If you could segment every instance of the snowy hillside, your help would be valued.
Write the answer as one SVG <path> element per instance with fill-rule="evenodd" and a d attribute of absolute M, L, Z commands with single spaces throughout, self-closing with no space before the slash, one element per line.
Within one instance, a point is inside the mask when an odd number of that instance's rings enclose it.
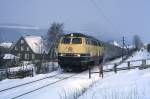
<path fill-rule="evenodd" d="M 89 90 L 78 99 L 150 99 L 150 94 L 149 96 L 150 88 L 150 69 L 144 70 L 140 70 L 136 69 L 136 70 L 127 71 L 125 72 L 121 72 L 117 74 L 113 74 L 113 73 L 108 75 L 102 79 L 97 82 L 92 88 L 88 89 Z"/>
<path fill-rule="evenodd" d="M 130 57 L 129 58 L 128 60 L 136 60 L 145 59 L 149 58 L 150 60 L 150 53 L 146 50 L 143 48 L 142 49 L 135 53 Z"/>
<path fill-rule="evenodd" d="M 149 96 L 150 88 L 150 69 L 141 70 L 137 69 L 133 70 L 127 71 L 120 71 L 120 72 L 116 74 L 114 73 L 110 73 L 104 74 L 104 78 L 99 80 L 96 84 L 94 84 L 92 88 L 89 88 L 87 92 L 77 99 L 150 99 L 150 94 Z M 150 54 L 145 50 L 143 49 L 138 52 L 134 53 L 134 55 L 128 59 L 128 61 L 132 60 L 145 59 L 150 58 Z M 123 65 L 122 63 L 121 65 Z"/>

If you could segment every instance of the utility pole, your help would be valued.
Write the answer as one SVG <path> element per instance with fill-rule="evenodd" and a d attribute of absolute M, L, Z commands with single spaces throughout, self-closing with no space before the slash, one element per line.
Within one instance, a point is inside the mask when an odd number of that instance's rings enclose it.
<path fill-rule="evenodd" d="M 1 46 L 0 48 L 0 65 L 2 65 L 1 62 L 1 56 L 2 58 L 1 53 Z M 1 32 L 0 34 L 0 44 L 1 42 Z"/>
<path fill-rule="evenodd" d="M 122 49 L 122 60 L 123 62 L 124 51 L 125 41 L 125 37 L 123 35 L 122 40 L 122 46 L 123 44 Z"/>
<path fill-rule="evenodd" d="M 1 66 L 2 54 L 2 48 L 0 46 L 0 64 Z M 0 32 L 0 44 L 2 41 L 2 37 Z"/>
<path fill-rule="evenodd" d="M 125 54 L 129 55 L 129 49 L 125 43 L 125 37 L 123 35 L 122 40 L 122 61 L 125 59 L 123 59 Z M 128 49 L 127 50 L 127 52 L 125 51 L 124 53 L 124 48 Z"/>

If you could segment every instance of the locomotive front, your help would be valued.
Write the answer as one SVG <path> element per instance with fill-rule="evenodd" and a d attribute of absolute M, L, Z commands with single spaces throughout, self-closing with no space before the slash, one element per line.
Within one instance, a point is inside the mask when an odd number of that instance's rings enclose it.
<path fill-rule="evenodd" d="M 71 34 L 67 35 L 64 35 L 66 36 L 62 37 L 58 46 L 58 62 L 62 69 L 67 70 L 65 71 L 79 70 L 86 69 L 89 61 L 89 54 L 87 54 L 85 44 L 85 37 L 81 36 L 78 34 Z"/>

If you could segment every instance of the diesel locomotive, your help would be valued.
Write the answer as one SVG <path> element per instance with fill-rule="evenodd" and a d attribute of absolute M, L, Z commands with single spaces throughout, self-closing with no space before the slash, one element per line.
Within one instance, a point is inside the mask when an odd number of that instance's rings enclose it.
<path fill-rule="evenodd" d="M 107 58 L 112 58 L 119 57 L 121 55 L 121 51 L 122 49 L 118 47 L 112 46 L 114 45 L 107 44 L 91 36 L 89 36 L 79 33 L 70 33 L 65 35 L 61 38 L 59 43 L 58 46 L 58 63 L 62 69 L 64 69 L 66 71 L 75 71 L 87 69 L 90 66 L 99 65 L 97 64 L 101 63 L 104 57 L 104 54 L 107 54 Z"/>
<path fill-rule="evenodd" d="M 62 68 L 67 71 L 76 70 L 80 70 L 87 69 L 89 65 L 90 66 L 98 64 L 102 61 L 103 58 L 104 48 L 103 44 L 98 40 L 90 36 L 85 35 L 80 33 L 70 33 L 72 34 L 67 34 L 62 37 L 58 46 L 58 63 L 61 67 Z"/>

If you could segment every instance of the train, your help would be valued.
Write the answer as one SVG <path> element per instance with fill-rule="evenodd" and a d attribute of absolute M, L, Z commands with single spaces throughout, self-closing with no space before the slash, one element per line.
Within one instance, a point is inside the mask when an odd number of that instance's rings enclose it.
<path fill-rule="evenodd" d="M 117 57 L 120 57 L 122 54 L 123 49 L 120 47 L 109 44 L 99 40 L 91 36 L 86 35 L 82 33 L 70 33 L 65 35 L 61 38 L 59 43 L 58 46 L 58 63 L 63 70 L 68 71 L 78 71 L 85 70 L 92 66 L 96 65 L 101 64 L 104 58 L 108 60 L 111 59 L 113 59 Z"/>

